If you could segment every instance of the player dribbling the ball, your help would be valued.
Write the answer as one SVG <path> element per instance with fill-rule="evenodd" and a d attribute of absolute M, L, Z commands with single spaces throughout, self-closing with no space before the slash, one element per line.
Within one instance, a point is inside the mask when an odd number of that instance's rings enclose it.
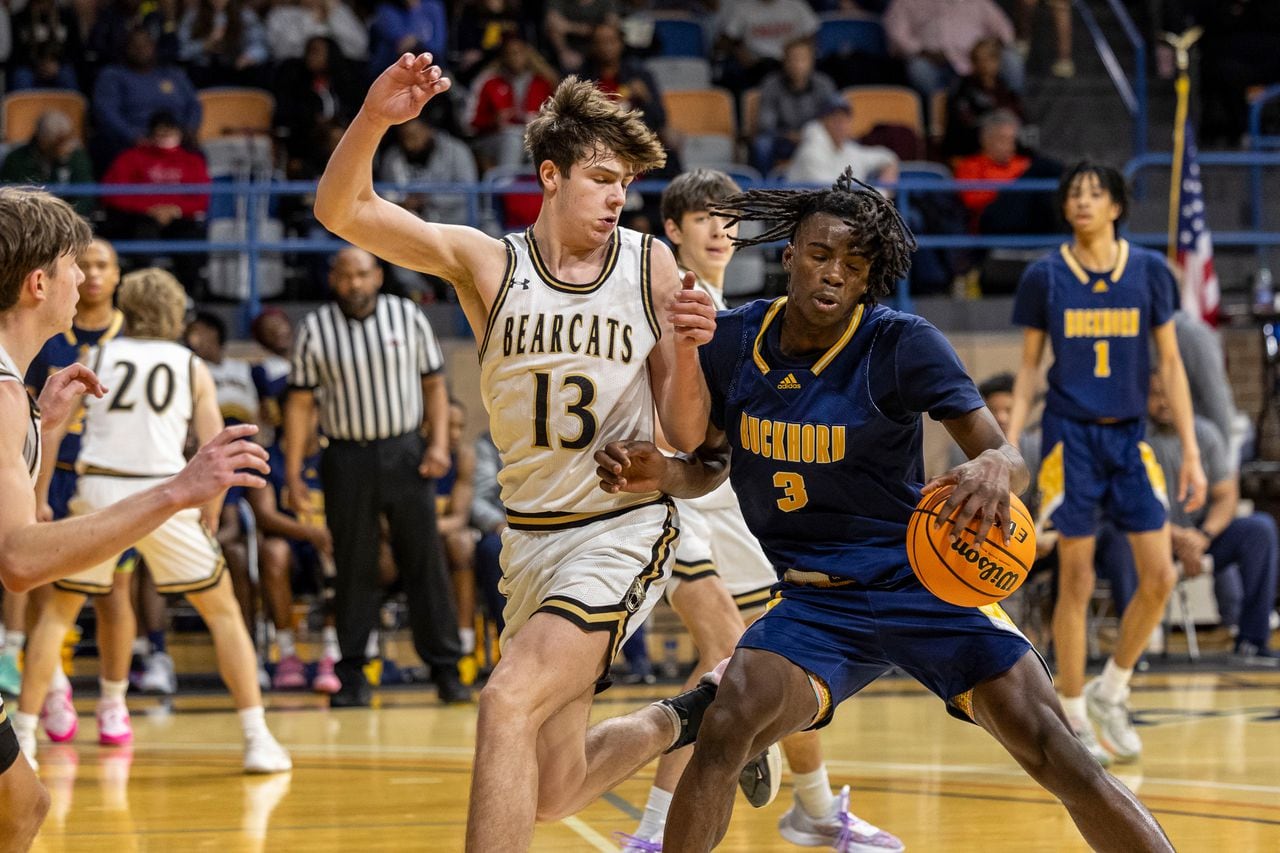
<path fill-rule="evenodd" d="M 926 321 L 876 304 L 907 271 L 914 240 L 888 199 L 846 174 L 829 191 L 751 191 L 725 200 L 719 208 L 734 221 L 769 221 L 774 227 L 739 245 L 787 238 L 782 262 L 789 275 L 787 297 L 719 314 L 716 333 L 699 353 L 711 400 L 709 437 L 701 452 L 732 453 L 731 478 L 749 526 L 778 570 L 780 600 L 746 632 L 727 668 L 673 802 L 663 842 L 666 851 L 708 851 L 721 840 L 729 821 L 738 774 L 749 757 L 790 732 L 827 725 L 836 706 L 896 664 L 943 699 L 950 714 L 987 728 L 1034 779 L 1063 801 L 1087 842 L 1097 850 L 1172 850 L 1151 813 L 1093 760 L 1068 727 L 1043 662 L 999 608 L 968 609 L 937 600 L 913 577 L 906 558 L 905 529 L 922 487 L 921 412 L 940 420 L 970 459 L 928 485 L 955 487 L 942 512 L 961 529 L 981 513 L 980 535 L 1008 514 L 1008 491 L 1023 488 L 1029 475 L 1019 453 L 1006 440 L 947 340 Z M 689 473 L 714 470 L 665 457 L 650 443 L 614 442 L 596 454 L 605 491 L 662 488 L 681 498 L 715 485 Z"/>

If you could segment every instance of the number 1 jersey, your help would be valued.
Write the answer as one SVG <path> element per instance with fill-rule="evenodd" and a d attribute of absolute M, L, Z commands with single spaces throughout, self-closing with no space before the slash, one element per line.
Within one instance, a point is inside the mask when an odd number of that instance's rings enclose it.
<path fill-rule="evenodd" d="M 77 471 L 144 477 L 166 477 L 180 472 L 186 463 L 184 451 L 193 413 L 193 386 L 196 355 L 176 342 L 123 337 L 105 342 L 90 357 L 90 364 L 108 391 L 101 399 L 86 395 L 86 411 Z"/>
<path fill-rule="evenodd" d="M 576 285 L 555 278 L 544 263 L 531 230 L 506 236 L 507 265 L 503 283 L 492 307 L 480 351 L 482 396 L 490 417 L 491 435 L 502 459 L 501 495 L 512 528 L 537 530 L 588 521 L 659 498 L 658 493 L 609 495 L 599 488 L 593 453 L 611 440 L 654 439 L 654 399 L 646 362 L 661 333 L 651 291 L 651 237 L 618 227 L 607 244 L 603 268 L 594 282 Z"/>

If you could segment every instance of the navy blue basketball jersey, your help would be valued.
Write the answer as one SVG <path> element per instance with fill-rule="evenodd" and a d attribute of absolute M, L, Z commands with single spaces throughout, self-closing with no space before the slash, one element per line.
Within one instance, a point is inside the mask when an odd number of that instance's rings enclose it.
<path fill-rule="evenodd" d="M 952 347 L 937 329 L 921 318 L 884 307 L 859 306 L 843 336 L 827 352 L 796 359 L 784 356 L 778 344 L 786 297 L 771 302 L 757 301 L 718 316 L 715 338 L 699 350 L 712 401 L 711 420 L 726 433 L 732 449 L 731 480 L 749 527 L 780 574 L 790 568 L 852 578 L 864 584 L 890 584 L 911 573 L 905 555 L 906 526 L 923 484 L 922 411 L 939 420 L 957 418 L 984 405 Z"/>
<path fill-rule="evenodd" d="M 38 396 L 49 376 L 61 369 L 81 360 L 88 350 L 119 335 L 124 323 L 123 313 L 114 309 L 111 320 L 105 329 L 88 330 L 73 326 L 71 330 L 54 336 L 47 341 L 29 367 L 25 381 Z M 80 406 L 69 423 L 67 433 L 58 450 L 57 461 L 61 467 L 68 468 L 74 464 L 79 454 L 84 417 L 84 407 Z"/>
<path fill-rule="evenodd" d="M 1083 421 L 1144 419 L 1150 376 L 1150 331 L 1170 321 L 1177 306 L 1177 287 L 1163 256 L 1121 240 L 1115 269 L 1102 273 L 1084 269 L 1066 244 L 1033 263 L 1025 272 L 1016 293 L 1013 315 L 1014 324 L 1046 331 L 1055 357 L 1048 375 L 1047 410 L 1057 415 Z"/>

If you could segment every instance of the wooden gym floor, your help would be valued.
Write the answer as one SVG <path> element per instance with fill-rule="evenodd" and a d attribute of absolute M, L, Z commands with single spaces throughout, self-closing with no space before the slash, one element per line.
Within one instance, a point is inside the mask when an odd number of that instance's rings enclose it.
<path fill-rule="evenodd" d="M 149 698 L 131 698 L 136 741 L 130 751 L 95 746 L 92 696 L 80 701 L 81 731 L 74 745 L 40 744 L 41 776 L 51 791 L 53 807 L 35 851 L 218 851 L 461 851 L 475 708 L 440 706 L 428 690 L 384 691 L 376 709 L 326 710 L 323 700 L 306 694 L 271 694 L 267 721 L 294 755 L 295 769 L 288 776 L 251 778 L 241 775 L 239 726 L 225 696 L 181 696 L 168 705 Z M 1066 812 L 1023 774 L 982 731 L 948 718 L 938 701 L 908 680 L 882 680 L 842 707 L 824 736 L 833 785 L 852 784 L 854 811 L 899 835 L 913 851 L 1085 851 Z M 1133 695 L 1147 749 L 1143 762 L 1118 769 L 1118 774 L 1156 814 L 1180 850 L 1280 851 L 1280 671 L 1215 672 L 1203 665 L 1197 673 L 1138 675 Z M 648 792 L 649 770 L 576 816 L 538 829 L 533 849 L 560 853 L 616 849 L 611 833 L 633 829 Z M 722 851 L 797 851 L 778 836 L 775 823 L 789 805 L 786 787 L 776 803 L 757 813 L 740 801 Z M 665 694 L 666 687 L 631 687 L 609 690 L 597 705 L 598 717 L 611 717 Z"/>

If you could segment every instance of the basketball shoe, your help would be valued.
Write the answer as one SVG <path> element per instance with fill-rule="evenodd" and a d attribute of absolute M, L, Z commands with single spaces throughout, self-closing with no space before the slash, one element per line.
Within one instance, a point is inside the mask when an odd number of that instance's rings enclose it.
<path fill-rule="evenodd" d="M 292 764 L 289 754 L 275 739 L 269 732 L 264 729 L 246 738 L 244 754 L 244 772 L 251 774 L 264 774 L 285 772 L 291 770 Z"/>
<path fill-rule="evenodd" d="M 1129 692 L 1126 686 L 1124 693 L 1116 702 L 1103 696 L 1100 689 L 1102 685 L 1101 679 L 1094 678 L 1085 685 L 1084 692 L 1088 714 L 1098 731 L 1098 738 L 1104 748 L 1122 763 L 1135 761 L 1141 756 L 1142 742 L 1133 725 L 1127 702 Z"/>
<path fill-rule="evenodd" d="M 147 657 L 144 671 L 139 681 L 139 685 L 142 691 L 170 695 L 176 693 L 176 678 L 173 660 L 167 652 L 154 652 Z"/>
<path fill-rule="evenodd" d="M 317 663 L 316 673 L 312 685 L 312 690 L 318 693 L 333 694 L 340 690 L 342 685 L 335 672 L 335 662 L 333 657 L 325 655 Z"/>
<path fill-rule="evenodd" d="M 69 684 L 64 690 L 49 690 L 40 713 L 40 719 L 46 733 L 52 741 L 61 743 L 71 740 L 78 730 L 78 715 L 72 701 L 72 691 Z"/>
<path fill-rule="evenodd" d="M 662 853 L 663 843 L 661 838 L 653 839 L 644 839 L 637 836 L 627 834 L 619 831 L 614 833 L 614 837 L 622 844 L 622 853 Z"/>
<path fill-rule="evenodd" d="M 1101 766 L 1108 767 L 1112 761 L 1111 755 L 1099 742 L 1094 732 L 1092 724 L 1088 720 L 1078 721 L 1068 718 L 1068 722 L 1074 735 Z"/>
<path fill-rule="evenodd" d="M 21 675 L 16 655 L 0 654 L 0 692 L 15 696 L 21 693 Z"/>
<path fill-rule="evenodd" d="M 304 664 L 297 655 L 290 655 L 281 659 L 277 664 L 272 682 L 273 688 L 277 690 L 296 689 L 307 687 Z"/>
<path fill-rule="evenodd" d="M 775 743 L 748 763 L 740 773 L 739 786 L 749 803 L 755 808 L 762 808 L 770 804 L 776 797 L 780 788 L 782 773 L 782 755 L 779 745 Z"/>
<path fill-rule="evenodd" d="M 814 847 L 831 847 L 842 853 L 896 853 L 905 849 L 902 841 L 895 836 L 859 818 L 849 811 L 850 788 L 846 785 L 842 790 L 837 807 L 830 816 L 819 819 L 811 818 L 797 799 L 779 821 L 779 831 L 784 839 L 795 845 Z"/>
<path fill-rule="evenodd" d="M 133 740 L 130 716 L 126 704 L 122 699 L 113 701 L 100 701 L 96 712 L 99 734 L 99 744 L 105 746 L 125 746 L 131 744 Z"/>

